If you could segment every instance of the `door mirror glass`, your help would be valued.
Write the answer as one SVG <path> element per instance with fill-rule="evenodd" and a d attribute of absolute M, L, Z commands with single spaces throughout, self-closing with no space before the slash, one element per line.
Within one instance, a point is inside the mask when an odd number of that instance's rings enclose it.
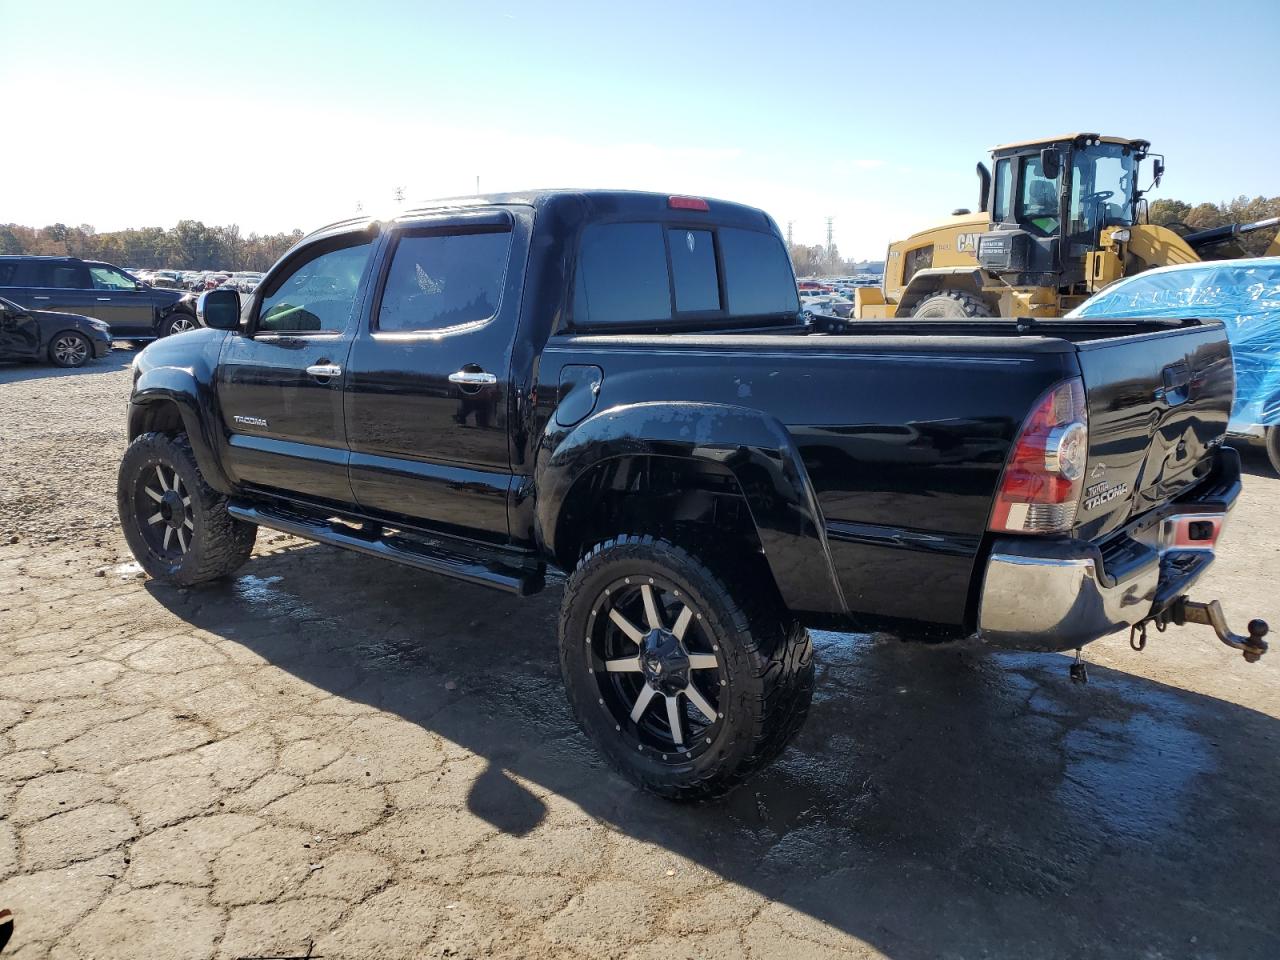
<path fill-rule="evenodd" d="M 1061 157 L 1059 151 L 1056 147 L 1046 147 L 1040 152 L 1041 168 L 1045 177 L 1049 179 L 1056 179 L 1060 173 Z"/>
<path fill-rule="evenodd" d="M 222 330 L 236 330 L 239 326 L 241 307 L 239 292 L 233 289 L 219 288 L 202 293 L 199 298 L 197 308 L 197 316 L 203 325 L 210 328 Z"/>

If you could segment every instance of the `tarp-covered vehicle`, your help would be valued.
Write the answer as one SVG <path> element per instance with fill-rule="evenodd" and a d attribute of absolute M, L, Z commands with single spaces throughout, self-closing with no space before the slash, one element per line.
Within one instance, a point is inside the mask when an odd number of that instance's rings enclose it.
<path fill-rule="evenodd" d="M 1100 292 L 1066 316 L 1075 318 L 1196 317 L 1223 321 L 1231 344 L 1236 376 L 1235 397 L 1227 436 L 1265 447 L 1273 467 L 1280 473 L 1280 258 L 1271 257 L 1222 262 L 1178 265 L 1155 270 L 1122 280 Z"/>

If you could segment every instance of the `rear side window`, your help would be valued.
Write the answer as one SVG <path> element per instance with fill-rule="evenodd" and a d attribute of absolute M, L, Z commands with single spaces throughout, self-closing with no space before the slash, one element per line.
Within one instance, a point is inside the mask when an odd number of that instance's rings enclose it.
<path fill-rule="evenodd" d="M 583 233 L 575 280 L 574 319 L 576 324 L 640 323 L 670 320 L 671 314 L 671 292 L 662 227 L 656 223 L 619 223 L 589 225 Z"/>
<path fill-rule="evenodd" d="M 60 262 L 37 262 L 33 264 L 33 286 L 45 288 L 70 289 L 86 289 L 90 287 L 87 270 L 79 264 Z"/>
<path fill-rule="evenodd" d="M 668 230 L 668 237 L 677 313 L 720 311 L 721 305 L 713 233 L 706 231 L 673 228 Z"/>
<path fill-rule="evenodd" d="M 16 285 L 14 280 L 17 269 L 17 262 L 13 261 L 5 262 L 0 260 L 0 286 L 9 286 Z"/>
<path fill-rule="evenodd" d="M 727 307 L 730 315 L 737 317 L 797 312 L 799 308 L 793 274 L 788 256 L 779 239 L 772 234 L 733 228 L 723 228 L 718 231 L 721 254 L 724 266 Z"/>
<path fill-rule="evenodd" d="M 489 319 L 497 313 L 509 256 L 511 232 L 503 231 L 482 233 L 406 235 L 397 244 L 382 296 L 377 319 L 377 329 L 386 332 L 428 332 Z"/>

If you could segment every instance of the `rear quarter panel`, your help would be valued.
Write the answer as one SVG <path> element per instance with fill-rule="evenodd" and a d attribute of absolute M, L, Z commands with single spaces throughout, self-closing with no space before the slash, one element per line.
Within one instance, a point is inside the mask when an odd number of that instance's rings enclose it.
<path fill-rule="evenodd" d="M 921 621 L 953 628 L 966 626 L 968 598 L 994 492 L 1011 440 L 1036 398 L 1051 384 L 1077 371 L 1070 349 L 1032 338 L 1011 342 L 981 338 L 744 337 L 668 336 L 569 336 L 552 338 L 541 358 L 538 395 L 554 398 L 560 370 L 565 364 L 592 364 L 604 370 L 596 411 L 638 402 L 725 404 L 757 410 L 777 419 L 792 436 L 820 506 L 831 553 L 850 613 L 865 625 L 894 620 Z M 690 414 L 689 432 L 699 430 L 698 416 Z"/>

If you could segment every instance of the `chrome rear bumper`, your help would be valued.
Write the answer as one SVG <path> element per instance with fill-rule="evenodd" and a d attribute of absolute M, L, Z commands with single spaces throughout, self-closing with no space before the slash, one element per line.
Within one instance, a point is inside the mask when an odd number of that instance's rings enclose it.
<path fill-rule="evenodd" d="M 1164 609 L 1190 588 L 1212 563 L 1216 542 L 1240 489 L 1238 456 L 1232 451 L 1222 451 L 1222 474 L 1203 496 L 1183 499 L 1167 506 L 1158 516 L 1142 518 L 1123 534 L 1100 545 L 1081 541 L 1007 537 L 996 540 L 987 564 L 979 606 L 978 635 L 995 646 L 1034 650 L 1069 650 L 1132 625 Z"/>

